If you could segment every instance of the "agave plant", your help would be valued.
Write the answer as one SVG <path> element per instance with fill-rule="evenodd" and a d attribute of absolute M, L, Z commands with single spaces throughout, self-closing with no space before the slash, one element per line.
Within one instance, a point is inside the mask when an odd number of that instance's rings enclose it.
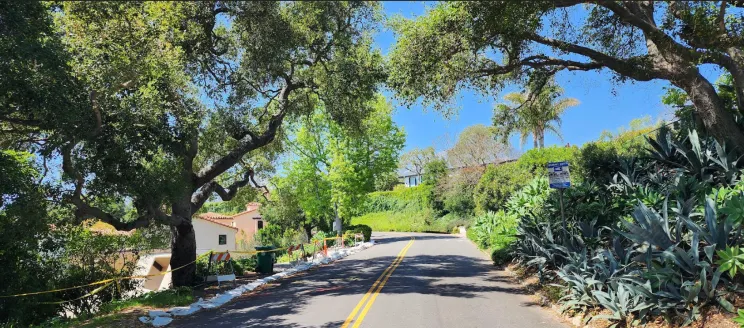
<path fill-rule="evenodd" d="M 640 201 L 632 215 L 637 224 L 626 221 L 621 221 L 629 232 L 617 231 L 622 235 L 631 240 L 639 244 L 647 244 L 662 249 L 667 249 L 678 242 L 672 235 L 670 231 L 667 210 L 667 204 L 665 201 L 661 216 L 651 210 Z"/>
<path fill-rule="evenodd" d="M 615 327 L 622 323 L 626 323 L 631 314 L 635 314 L 635 321 L 640 322 L 644 320 L 649 311 L 654 305 L 643 293 L 636 293 L 624 283 L 613 281 L 609 286 L 608 291 L 593 291 L 592 295 L 603 308 L 610 310 L 613 313 L 609 315 L 596 315 L 591 319 L 603 318 L 614 322 L 611 327 Z"/>
<path fill-rule="evenodd" d="M 705 204 L 704 211 L 705 227 L 702 227 L 692 220 L 681 217 L 691 231 L 700 235 L 707 244 L 706 248 L 706 252 L 712 254 L 714 249 L 723 250 L 738 239 L 736 235 L 732 237 L 731 233 L 734 227 L 738 225 L 730 215 L 719 225 L 715 203 L 712 199 L 707 198 Z"/>
<path fill-rule="evenodd" d="M 663 127 L 658 130 L 656 138 L 646 138 L 650 147 L 648 151 L 652 158 L 675 169 L 680 169 L 702 181 L 730 184 L 734 183 L 738 177 L 742 163 L 740 161 L 741 157 L 732 150 L 728 151 L 724 145 L 711 138 L 701 139 L 696 130 L 688 131 L 686 137 L 679 139 L 673 138 L 670 131 L 667 127 Z"/>

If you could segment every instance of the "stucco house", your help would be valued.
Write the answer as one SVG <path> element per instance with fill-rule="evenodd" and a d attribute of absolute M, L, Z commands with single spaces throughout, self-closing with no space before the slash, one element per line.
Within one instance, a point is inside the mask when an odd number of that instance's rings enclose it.
<path fill-rule="evenodd" d="M 207 219 L 237 228 L 236 243 L 242 241 L 246 242 L 252 239 L 256 232 L 264 227 L 265 223 L 259 211 L 261 204 L 256 202 L 253 202 L 246 204 L 246 210 L 233 215 L 227 215 L 210 212 L 202 214 L 199 217 L 203 219 Z"/>
<path fill-rule="evenodd" d="M 195 230 L 196 248 L 196 252 L 197 256 L 210 251 L 236 251 L 236 235 L 239 229 L 228 222 L 223 221 L 201 216 L 196 216 L 191 220 Z M 141 288 L 141 291 L 155 291 L 169 288 L 171 283 L 171 274 L 169 273 L 162 275 L 158 274 L 172 269 L 170 268 L 171 249 L 165 249 L 163 250 L 156 250 L 140 257 L 137 263 L 137 269 L 134 275 L 154 275 L 147 278 Z"/>

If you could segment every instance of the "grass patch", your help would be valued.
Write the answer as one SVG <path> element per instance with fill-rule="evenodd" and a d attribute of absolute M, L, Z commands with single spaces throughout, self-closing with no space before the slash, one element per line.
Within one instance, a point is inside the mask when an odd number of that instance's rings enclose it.
<path fill-rule="evenodd" d="M 370 226 L 373 231 L 423 232 L 431 232 L 448 233 L 452 232 L 454 225 L 459 224 L 461 220 L 449 216 L 441 218 L 435 218 L 431 210 L 420 210 L 416 211 L 405 211 L 401 212 L 393 211 L 388 211 L 368 213 L 358 217 L 352 218 L 351 222 L 353 225 L 364 224 Z"/>
<path fill-rule="evenodd" d="M 112 313 L 121 311 L 127 308 L 136 307 L 148 307 L 159 308 L 175 306 L 181 306 L 190 304 L 194 302 L 194 297 L 191 289 L 187 287 L 183 287 L 156 292 L 150 292 L 138 297 L 125 300 L 116 301 L 103 305 L 99 313 Z"/>
<path fill-rule="evenodd" d="M 191 288 L 184 287 L 155 292 L 150 292 L 137 297 L 124 300 L 118 300 L 102 305 L 99 311 L 93 315 L 71 319 L 65 319 L 55 318 L 41 325 L 40 327 L 67 328 L 68 327 L 113 327 L 122 326 L 123 321 L 132 315 L 120 313 L 120 312 L 135 308 L 162 308 L 188 305 L 195 301 Z"/>

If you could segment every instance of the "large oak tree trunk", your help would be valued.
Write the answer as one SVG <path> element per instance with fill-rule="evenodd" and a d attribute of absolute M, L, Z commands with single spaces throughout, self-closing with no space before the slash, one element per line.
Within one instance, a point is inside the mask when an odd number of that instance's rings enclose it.
<path fill-rule="evenodd" d="M 703 77 L 697 72 L 693 77 L 682 80 L 673 81 L 673 83 L 685 91 L 694 105 L 696 114 L 703 122 L 708 133 L 713 136 L 720 142 L 724 142 L 729 147 L 737 148 L 740 152 L 744 152 L 744 133 L 735 123 L 733 114 L 729 111 L 725 109 L 718 95 L 712 85 Z"/>
<path fill-rule="evenodd" d="M 196 258 L 196 242 L 194 229 L 190 219 L 182 224 L 171 228 L 172 233 L 171 248 L 171 259 L 170 261 L 171 269 L 179 268 L 185 265 L 185 267 L 172 272 L 172 283 L 174 287 L 187 286 L 192 286 L 196 270 L 196 263 L 192 263 Z"/>

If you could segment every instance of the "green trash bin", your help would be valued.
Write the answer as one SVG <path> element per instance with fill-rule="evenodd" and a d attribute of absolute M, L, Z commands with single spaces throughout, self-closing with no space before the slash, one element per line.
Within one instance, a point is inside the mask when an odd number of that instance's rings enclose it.
<path fill-rule="evenodd" d="M 258 252 L 257 255 L 257 272 L 261 274 L 273 274 L 273 269 L 274 259 L 275 257 L 274 252 Z M 272 250 L 276 247 L 272 246 L 257 246 L 254 248 L 258 251 L 265 251 Z"/>

